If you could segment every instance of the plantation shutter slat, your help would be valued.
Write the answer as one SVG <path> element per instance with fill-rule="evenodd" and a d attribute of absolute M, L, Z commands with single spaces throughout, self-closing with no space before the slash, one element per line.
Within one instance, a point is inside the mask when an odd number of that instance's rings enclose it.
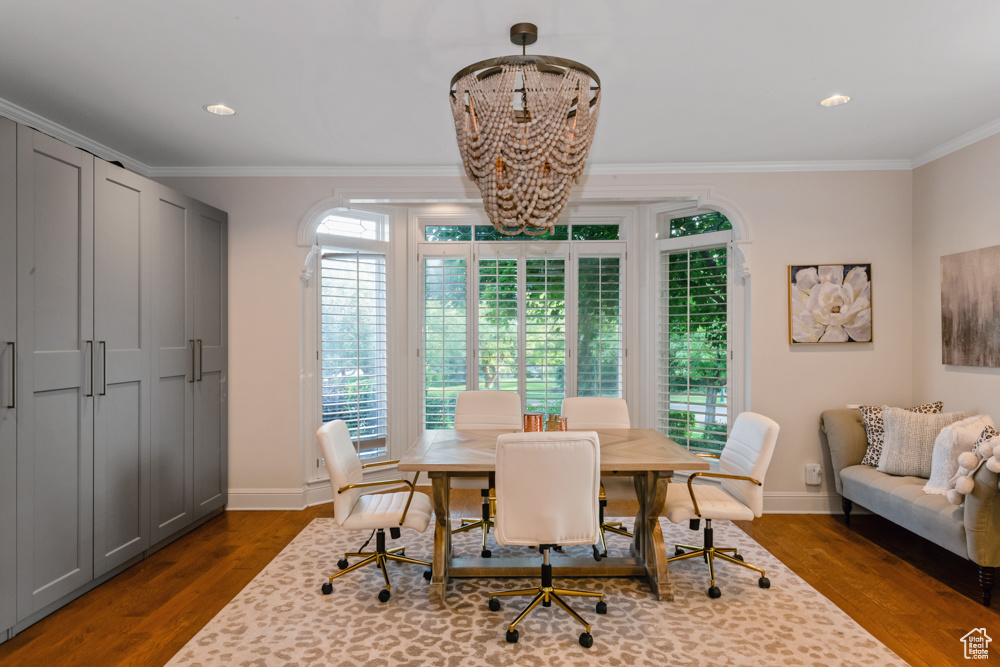
<path fill-rule="evenodd" d="M 384 454 L 387 431 L 386 300 L 385 255 L 373 253 L 349 252 L 325 252 L 321 262 L 321 352 L 322 378 L 322 417 L 324 422 L 342 418 L 347 423 L 351 436 L 361 456 L 379 456 Z"/>

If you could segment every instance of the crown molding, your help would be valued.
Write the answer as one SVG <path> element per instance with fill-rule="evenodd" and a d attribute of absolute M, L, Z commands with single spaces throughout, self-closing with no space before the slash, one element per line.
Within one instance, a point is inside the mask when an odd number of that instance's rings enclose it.
<path fill-rule="evenodd" d="M 202 167 L 157 167 L 150 170 L 149 176 L 153 178 L 182 177 L 457 177 L 464 176 L 464 170 L 457 166 L 349 166 L 285 167 L 275 166 L 217 167 L 206 166 Z"/>
<path fill-rule="evenodd" d="M 598 175 L 627 175 L 716 173 L 771 172 L 804 172 L 907 170 L 912 167 L 909 159 L 894 159 L 892 160 L 849 160 L 803 161 L 743 162 L 641 164 L 598 165 L 585 169 L 585 174 Z"/>
<path fill-rule="evenodd" d="M 639 175 L 717 173 L 858 171 L 909 170 L 912 164 L 908 159 L 894 160 L 795 161 L 773 162 L 670 163 L 652 164 L 596 164 L 585 168 L 584 175 Z M 257 167 L 159 167 L 150 169 L 149 177 L 378 177 L 462 177 L 465 172 L 460 166 L 340 166 L 318 167 Z"/>
<path fill-rule="evenodd" d="M 87 151 L 102 159 L 121 162 L 128 169 L 150 178 L 187 177 L 455 177 L 464 175 L 464 169 L 457 165 L 441 166 L 245 166 L 199 166 L 152 167 L 0 97 L 0 115 L 38 130 L 64 142 Z M 635 175 L 735 173 L 911 170 L 982 140 L 1000 132 L 1000 118 L 930 149 L 912 159 L 799 161 L 732 162 L 625 164 L 596 164 L 586 167 L 584 173 L 591 175 Z"/>
<path fill-rule="evenodd" d="M 84 150 L 106 161 L 118 161 L 126 168 L 147 177 L 151 176 L 152 168 L 104 145 L 6 100 L 0 98 L 0 114 L 9 118 L 14 121 L 30 127 L 70 145 Z"/>
<path fill-rule="evenodd" d="M 916 168 L 989 137 L 1000 132 L 1000 118 L 937 146 L 921 154 L 912 160 L 912 168 Z"/>

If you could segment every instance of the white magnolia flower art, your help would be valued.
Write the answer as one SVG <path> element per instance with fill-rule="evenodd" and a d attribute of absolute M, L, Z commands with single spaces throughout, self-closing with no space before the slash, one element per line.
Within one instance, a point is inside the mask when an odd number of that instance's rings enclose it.
<path fill-rule="evenodd" d="M 827 343 L 872 342 L 872 324 L 870 264 L 855 265 L 829 265 L 789 266 L 790 322 L 790 343 Z"/>

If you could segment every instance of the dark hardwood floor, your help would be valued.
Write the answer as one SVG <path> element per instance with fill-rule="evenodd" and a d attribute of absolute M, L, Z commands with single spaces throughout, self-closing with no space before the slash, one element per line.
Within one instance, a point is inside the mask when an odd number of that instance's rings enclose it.
<path fill-rule="evenodd" d="M 0 665 L 163 665 L 267 564 L 311 519 L 332 516 L 332 503 L 299 511 L 227 512 L 24 631 L 0 647 Z M 974 628 L 983 627 L 997 640 L 990 648 L 993 659 L 1000 657 L 1000 609 L 981 607 L 975 566 L 875 516 L 855 514 L 848 529 L 840 516 L 806 515 L 768 515 L 740 527 L 911 665 L 934 666 L 965 663 L 959 638 Z M 479 516 L 479 497 L 476 491 L 453 491 L 453 516 Z M 635 502 L 611 500 L 607 516 L 623 516 L 636 513 Z"/>

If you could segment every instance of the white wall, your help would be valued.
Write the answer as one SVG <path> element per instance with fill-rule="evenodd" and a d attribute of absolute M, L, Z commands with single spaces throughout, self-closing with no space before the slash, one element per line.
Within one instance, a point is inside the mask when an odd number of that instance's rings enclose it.
<path fill-rule="evenodd" d="M 914 401 L 945 400 L 945 409 L 990 414 L 995 420 L 1000 419 L 1000 369 L 948 366 L 942 364 L 941 332 L 940 257 L 945 255 L 1000 245 L 1000 194 L 996 182 L 1000 167 L 1000 134 L 988 138 L 918 168 L 913 173 L 914 202 L 913 285 L 914 334 Z"/>
<path fill-rule="evenodd" d="M 804 463 L 822 461 L 817 422 L 822 409 L 860 402 L 902 404 L 911 400 L 912 319 L 911 306 L 911 172 L 905 171 L 612 176 L 588 177 L 586 184 L 631 186 L 658 185 L 675 193 L 706 190 L 739 206 L 753 232 L 751 292 L 751 408 L 777 420 L 782 428 L 776 456 L 766 483 L 767 511 L 825 511 L 840 504 L 831 501 L 832 477 L 821 488 L 804 486 Z M 457 179 L 209 178 L 168 178 L 161 181 L 229 213 L 230 263 L 230 506 L 299 506 L 305 478 L 300 444 L 299 387 L 299 276 L 307 250 L 296 245 L 296 232 L 302 216 L 314 203 L 333 195 L 334 188 L 431 189 L 456 186 Z M 851 345 L 821 345 L 792 349 L 787 342 L 787 265 L 842 262 L 873 264 L 874 343 Z"/>

